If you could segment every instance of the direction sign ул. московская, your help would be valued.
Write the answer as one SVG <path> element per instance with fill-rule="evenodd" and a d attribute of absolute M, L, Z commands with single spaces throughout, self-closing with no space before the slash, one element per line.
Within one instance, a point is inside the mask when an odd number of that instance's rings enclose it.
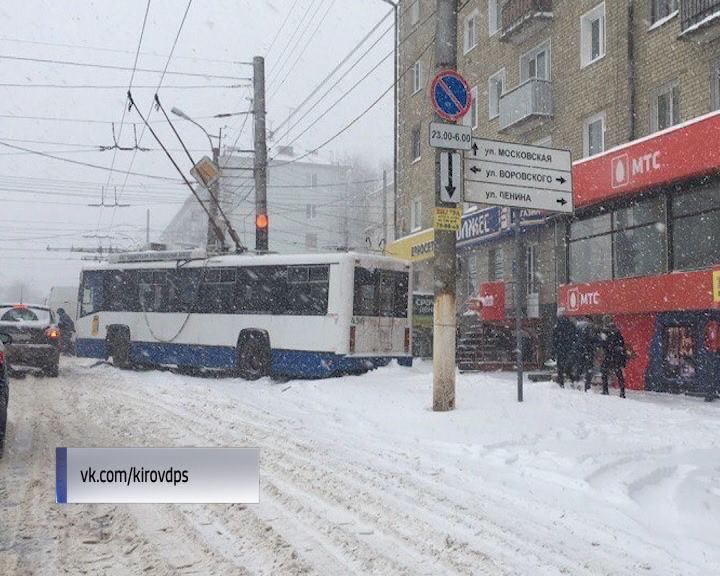
<path fill-rule="evenodd" d="M 480 139 L 474 139 L 471 150 L 466 154 L 464 171 L 465 181 L 464 201 L 477 203 L 571 213 L 573 209 L 572 190 L 571 159 L 569 151 Z"/>

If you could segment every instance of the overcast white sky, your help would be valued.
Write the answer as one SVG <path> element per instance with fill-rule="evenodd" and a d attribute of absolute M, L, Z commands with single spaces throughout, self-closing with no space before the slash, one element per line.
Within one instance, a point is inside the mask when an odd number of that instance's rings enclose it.
<path fill-rule="evenodd" d="M 0 286 L 22 279 L 43 294 L 53 285 L 76 285 L 81 263 L 77 254 L 46 251 L 46 247 L 97 246 L 101 240 L 86 235 L 113 236 L 117 246 L 144 237 L 146 208 L 151 210 L 151 239 L 156 238 L 186 197 L 188 190 L 172 182 L 130 175 L 126 171 L 176 178 L 176 173 L 148 131 L 140 142 L 152 152 L 100 151 L 92 147 L 113 145 L 111 121 L 118 129 L 125 110 L 125 120 L 120 145 L 133 146 L 132 123 L 138 123 L 138 136 L 143 128 L 137 113 L 124 108 L 131 70 L 113 70 L 24 61 L 15 58 L 62 60 L 132 68 L 147 1 L 31 0 L 4 0 L 0 5 L 0 142 L 81 162 L 116 168 L 114 172 L 68 163 L 0 145 Z M 386 59 L 359 87 L 326 115 L 321 112 L 392 51 L 392 9 L 380 0 L 193 0 L 168 70 L 249 79 L 252 69 L 237 62 L 250 61 L 255 54 L 266 56 L 269 126 L 278 125 L 382 18 L 388 15 L 375 36 L 350 60 L 351 64 L 382 32 L 388 32 L 319 106 L 277 143 L 287 143 L 319 117 L 319 121 L 293 145 L 313 149 L 346 125 L 392 84 L 392 57 Z M 175 106 L 195 118 L 212 134 L 223 128 L 226 144 L 236 141 L 244 116 L 213 120 L 207 116 L 248 109 L 250 88 L 228 87 L 249 82 L 243 80 L 167 75 L 158 94 L 167 110 Z M 392 157 L 392 91 L 369 114 L 324 149 L 329 153 L 361 155 L 375 166 Z M 187 4 L 186 0 L 152 0 L 137 68 L 163 70 Z M 160 72 L 135 72 L 133 95 L 145 115 L 149 112 Z M 207 137 L 192 124 L 178 120 L 175 125 L 196 157 L 209 152 Z M 159 112 L 152 110 L 150 120 L 185 171 L 190 165 Z M 109 189 L 104 202 L 113 203 L 113 188 L 117 186 L 120 203 L 132 204 L 126 208 L 90 208 L 86 204 L 100 201 L 101 187 Z M 237 146 L 251 147 L 250 117 Z M 113 86 L 109 88 L 62 88 L 32 85 Z"/>

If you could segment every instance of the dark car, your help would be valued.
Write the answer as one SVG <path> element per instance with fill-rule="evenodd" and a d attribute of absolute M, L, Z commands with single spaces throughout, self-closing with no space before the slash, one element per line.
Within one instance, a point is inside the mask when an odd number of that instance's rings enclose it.
<path fill-rule="evenodd" d="M 0 304 L 0 332 L 10 335 L 12 339 L 12 343 L 6 346 L 6 361 L 13 367 L 21 365 L 39 368 L 48 376 L 54 377 L 58 376 L 59 356 L 59 329 L 56 324 L 52 310 L 46 307 L 27 304 Z"/>
<path fill-rule="evenodd" d="M 7 409 L 9 401 L 9 387 L 5 356 L 5 345 L 11 343 L 11 337 L 4 333 L 0 333 L 0 459 L 3 455 L 7 416 Z"/>

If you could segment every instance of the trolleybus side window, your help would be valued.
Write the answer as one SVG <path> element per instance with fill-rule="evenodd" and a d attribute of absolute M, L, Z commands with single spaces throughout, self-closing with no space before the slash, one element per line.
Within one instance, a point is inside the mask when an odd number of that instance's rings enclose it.
<path fill-rule="evenodd" d="M 208 268 L 203 271 L 202 279 L 200 287 L 200 296 L 199 296 L 196 309 L 200 312 L 215 313 L 231 313 L 235 312 L 235 287 L 236 269 L 212 269 Z"/>
<path fill-rule="evenodd" d="M 281 300 L 285 290 L 286 271 L 283 267 L 269 266 L 256 266 L 237 269 L 236 302 L 236 310 L 240 313 L 250 314 L 254 313 L 263 314 L 271 314 L 280 299 Z"/>
<path fill-rule="evenodd" d="M 289 266 L 287 270 L 287 296 L 284 307 L 276 307 L 276 312 L 281 314 L 298 315 L 327 315 L 328 303 L 329 279 L 329 266 Z"/>
<path fill-rule="evenodd" d="M 81 315 L 88 315 L 102 310 L 103 306 L 103 272 L 99 271 L 85 271 L 82 276 L 81 297 L 82 297 L 81 306 Z"/>
<path fill-rule="evenodd" d="M 107 311 L 140 311 L 139 302 L 137 296 L 138 292 L 137 271 L 133 270 L 109 270 L 102 273 L 104 277 L 104 284 L 105 302 L 103 309 Z"/>
<path fill-rule="evenodd" d="M 200 282 L 202 270 L 193 268 L 180 268 L 175 270 L 168 270 L 167 277 L 168 282 L 167 305 L 167 310 L 171 312 L 190 312 L 199 300 L 200 296 Z"/>
<path fill-rule="evenodd" d="M 141 270 L 139 277 L 139 294 L 141 310 L 148 312 L 160 312 L 165 311 L 167 300 L 167 287 L 166 270 Z"/>

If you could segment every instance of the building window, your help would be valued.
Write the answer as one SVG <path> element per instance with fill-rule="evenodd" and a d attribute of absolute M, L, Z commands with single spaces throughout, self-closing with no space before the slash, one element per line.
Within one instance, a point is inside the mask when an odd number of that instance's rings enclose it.
<path fill-rule="evenodd" d="M 316 205 L 312 204 L 306 204 L 306 218 L 308 219 L 312 219 L 316 218 L 317 213 L 316 209 Z"/>
<path fill-rule="evenodd" d="M 663 87 L 657 91 L 653 99 L 652 130 L 655 131 L 662 130 L 680 122 L 679 113 L 680 100 L 679 87 L 678 83 L 674 83 Z"/>
<path fill-rule="evenodd" d="M 609 213 L 591 218 L 574 222 L 570 226 L 569 263 L 569 281 L 573 283 L 612 279 L 611 217 Z"/>
<path fill-rule="evenodd" d="M 464 19 L 464 39 L 463 41 L 464 53 L 466 53 L 473 49 L 478 44 L 477 31 L 477 12 L 473 12 Z"/>
<path fill-rule="evenodd" d="M 583 148 L 585 157 L 591 156 L 605 151 L 605 113 L 603 112 L 588 119 L 584 122 L 583 133 Z"/>
<path fill-rule="evenodd" d="M 505 70 L 504 68 L 491 76 L 488 81 L 488 106 L 489 120 L 499 116 L 500 99 L 502 95 L 505 83 Z"/>
<path fill-rule="evenodd" d="M 673 261 L 673 269 L 678 270 L 690 270 L 704 268 L 720 262 L 717 248 L 720 243 L 720 186 L 717 182 L 710 185 L 674 196 L 672 202 L 673 223 L 672 227 Z"/>
<path fill-rule="evenodd" d="M 500 30 L 501 26 L 501 14 L 502 2 L 499 0 L 488 0 L 488 8 L 487 12 L 488 16 L 488 30 L 489 36 L 492 36 Z"/>
<path fill-rule="evenodd" d="M 678 0 L 651 0 L 651 20 L 653 24 L 661 20 L 663 20 L 675 15 L 678 11 Z"/>
<path fill-rule="evenodd" d="M 667 271 L 667 264 L 666 260 L 667 247 L 665 201 L 664 197 L 658 197 L 653 199 L 635 203 L 627 207 L 616 210 L 613 214 L 613 237 L 614 277 L 619 278 L 659 274 Z"/>
<path fill-rule="evenodd" d="M 476 85 L 475 87 L 471 88 L 470 94 L 471 96 L 471 105 L 469 110 L 467 114 L 462 118 L 462 124 L 466 126 L 470 126 L 474 129 L 478 127 L 478 89 Z"/>
<path fill-rule="evenodd" d="M 305 233 L 305 247 L 308 249 L 313 249 L 317 248 L 318 238 L 316 233 Z"/>
<path fill-rule="evenodd" d="M 605 3 L 603 2 L 585 14 L 581 18 L 581 67 L 584 67 L 605 56 Z"/>
<path fill-rule="evenodd" d="M 607 213 L 573 222 L 570 227 L 569 262 L 569 281 L 573 283 L 624 278 L 665 273 L 667 269 L 667 245 L 665 197 L 659 196 L 651 199 L 639 201 Z"/>
<path fill-rule="evenodd" d="M 420 0 L 415 0 L 410 8 L 410 22 L 413 27 L 419 22 L 420 18 Z"/>
<path fill-rule="evenodd" d="M 411 136 L 411 157 L 413 162 L 418 161 L 421 156 L 421 130 L 420 123 L 413 128 Z"/>
<path fill-rule="evenodd" d="M 418 60 L 413 66 L 413 94 L 417 93 L 423 86 L 423 78 L 422 63 Z"/>
<path fill-rule="evenodd" d="M 543 44 L 526 53 L 520 57 L 521 81 L 523 82 L 532 79 L 550 80 L 550 44 Z"/>
<path fill-rule="evenodd" d="M 504 279 L 504 261 L 502 247 L 495 247 L 488 250 L 488 277 L 489 281 L 500 281 Z"/>
<path fill-rule="evenodd" d="M 420 198 L 416 198 L 412 200 L 411 209 L 411 230 L 414 231 L 418 230 L 422 228 L 422 202 Z"/>

